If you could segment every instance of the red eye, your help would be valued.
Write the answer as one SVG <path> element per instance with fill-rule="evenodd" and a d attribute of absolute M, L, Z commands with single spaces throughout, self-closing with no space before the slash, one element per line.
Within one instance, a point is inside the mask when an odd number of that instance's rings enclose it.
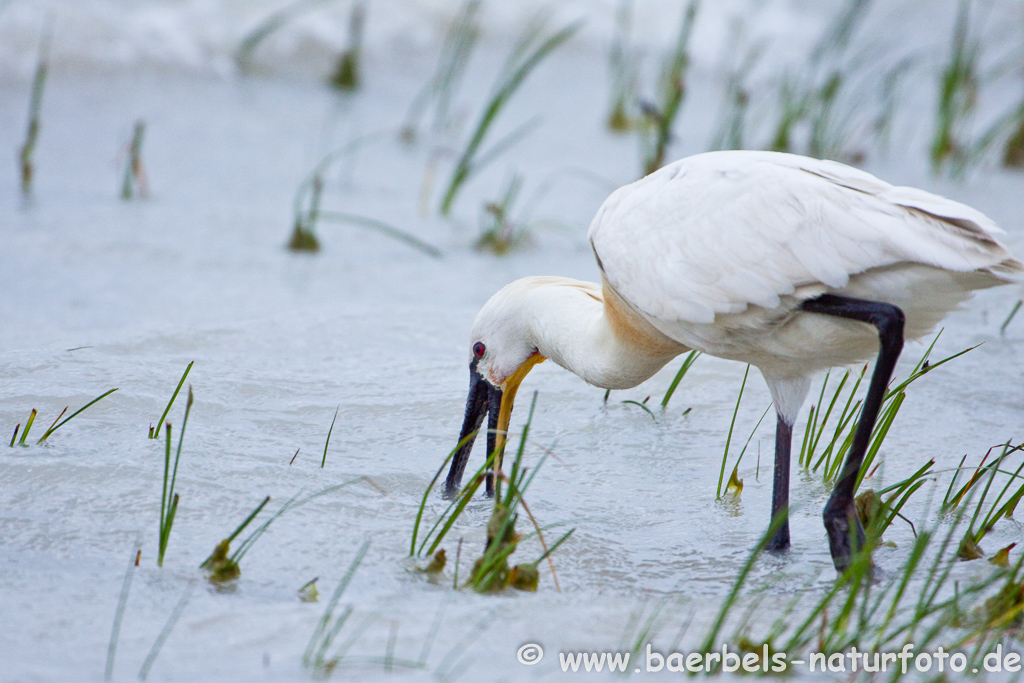
<path fill-rule="evenodd" d="M 474 356 L 479 359 L 485 354 L 486 350 L 485 345 L 481 342 L 477 342 L 473 345 L 472 349 Z"/>

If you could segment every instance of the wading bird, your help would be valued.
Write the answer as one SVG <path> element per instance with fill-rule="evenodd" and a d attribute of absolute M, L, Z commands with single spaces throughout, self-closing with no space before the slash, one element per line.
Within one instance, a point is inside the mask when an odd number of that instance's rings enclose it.
<path fill-rule="evenodd" d="M 532 367 L 548 358 L 596 387 L 619 390 L 637 386 L 678 355 L 691 349 L 757 366 L 767 383 L 778 414 L 771 517 L 778 527 L 767 546 L 774 551 L 789 548 L 788 506 L 792 428 L 816 370 L 859 362 L 878 355 L 854 441 L 823 513 L 833 563 L 842 572 L 865 537 L 854 507 L 855 484 L 877 415 L 905 339 L 921 338 L 974 290 L 1019 280 L 1024 268 L 996 238 L 1002 232 L 989 218 L 973 208 L 918 189 L 890 185 L 865 172 L 838 163 L 773 152 L 729 151 L 702 154 L 682 159 L 614 192 L 601 206 L 588 232 L 601 276 L 601 285 L 556 277 L 529 277 L 510 283 L 491 298 L 476 316 L 470 339 L 470 389 L 460 438 L 466 441 L 454 456 L 446 483 L 449 494 L 458 489 L 472 446 L 472 437 L 488 413 L 488 453 L 502 449 L 518 387 Z"/>

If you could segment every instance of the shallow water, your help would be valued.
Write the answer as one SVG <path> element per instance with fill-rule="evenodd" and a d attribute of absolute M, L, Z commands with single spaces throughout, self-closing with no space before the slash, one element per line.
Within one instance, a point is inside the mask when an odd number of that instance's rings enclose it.
<path fill-rule="evenodd" d="M 467 332 L 477 309 L 500 285 L 526 274 L 557 274 L 594 280 L 598 276 L 584 235 L 591 216 L 611 188 L 636 178 L 636 144 L 603 131 L 605 54 L 590 42 L 562 50 L 536 72 L 501 120 L 506 132 L 541 109 L 543 125 L 466 189 L 450 222 L 421 216 L 417 207 L 430 147 L 403 147 L 394 136 L 410 99 L 432 69 L 433 52 L 409 50 L 372 61 L 364 92 L 341 97 L 305 78 L 270 75 L 240 78 L 138 68 L 55 73 L 48 84 L 33 200 L 19 205 L 14 164 L 0 164 L 0 293 L 0 427 L 7 435 L 37 407 L 36 436 L 66 404 L 76 408 L 110 387 L 120 390 L 70 422 L 44 445 L 0 450 L 0 656 L 6 681 L 100 680 L 124 571 L 138 543 L 143 551 L 121 627 L 114 679 L 134 677 L 187 585 L 195 591 L 149 674 L 152 680 L 306 680 L 300 658 L 328 597 L 364 539 L 372 544 L 343 601 L 355 605 L 354 623 L 373 618 L 351 651 L 353 659 L 383 657 L 393 624 L 398 623 L 395 657 L 415 660 L 440 609 L 440 629 L 424 670 L 395 670 L 404 679 L 527 680 L 558 676 L 556 651 L 617 649 L 636 609 L 667 599 L 655 644 L 666 649 L 687 615 L 695 614 L 682 646 L 694 647 L 767 524 L 774 424 L 766 418 L 739 468 L 745 487 L 739 501 L 715 502 L 715 488 L 743 365 L 700 358 L 665 411 L 649 414 L 622 400 L 660 400 L 679 362 L 639 387 L 609 397 L 547 362 L 523 385 L 512 431 L 520 429 L 531 391 L 539 391 L 527 459 L 554 452 L 529 490 L 530 509 L 542 524 L 563 523 L 577 532 L 555 555 L 561 593 L 544 570 L 539 593 L 486 596 L 451 589 L 451 563 L 440 584 L 431 584 L 406 559 L 413 520 L 424 489 L 457 437 L 465 398 Z M 944 469 L 1024 432 L 1024 321 L 998 329 L 1020 292 L 1009 287 L 983 293 L 949 319 L 932 359 L 984 342 L 983 346 L 915 383 L 881 453 L 886 463 L 869 485 L 897 482 L 933 456 Z M 285 251 L 294 189 L 321 155 L 356 135 L 390 130 L 329 179 L 325 205 L 398 224 L 445 251 L 438 261 L 355 226 L 321 225 L 322 253 L 310 257 Z M 819 516 L 827 493 L 819 477 L 796 472 L 793 483 L 793 549 L 786 557 L 759 559 L 749 583 L 763 595 L 766 624 L 795 595 L 815 599 L 835 578 Z M 1007 242 L 1022 254 L 1020 176 L 984 168 L 959 184 L 930 178 L 919 146 L 928 131 L 907 114 L 905 150 L 869 161 L 869 171 L 969 201 L 1008 229 Z M 178 477 L 181 502 L 163 569 L 155 567 L 163 445 L 145 438 L 187 363 L 195 396 Z M 529 218 L 543 222 L 528 247 L 501 259 L 472 251 L 479 210 L 514 169 L 524 174 L 532 190 L 550 181 L 554 189 L 529 208 Z M 310 493 L 361 477 L 367 478 L 281 516 L 244 559 L 241 578 L 228 590 L 212 589 L 196 567 L 265 495 L 274 509 L 300 490 Z M 117 199 L 122 160 L 117 155 L 137 117 L 148 122 L 143 156 L 152 190 L 149 200 L 126 203 Z M 699 72 L 673 155 L 702 151 L 717 107 L 712 74 Z M 489 506 L 481 497 L 445 541 L 450 562 L 463 536 L 462 571 L 480 550 Z M 18 146 L 28 84 L 0 89 L 0 148 Z M 737 419 L 733 448 L 740 446 L 771 399 L 753 371 Z M 478 102 L 504 52 L 490 45 L 478 56 L 462 94 L 467 106 Z M 886 534 L 897 545 L 875 553 L 882 571 L 898 572 L 913 536 L 899 523 Z M 543 644 L 549 656 L 533 669 L 516 663 L 516 649 L 529 641 Z M 1007 520 L 982 545 L 993 550 L 1021 537 L 1020 525 Z M 352 662 L 339 675 L 359 680 L 383 676 L 380 662 Z M 301 603 L 295 591 L 319 576 L 320 603 Z M 910 343 L 896 374 L 905 375 L 925 349 Z M 958 565 L 962 579 L 985 574 L 987 563 Z M 319 464 L 335 407 L 338 414 L 323 469 Z M 426 512 L 436 516 L 447 502 L 432 494 Z M 924 515 L 925 493 L 909 509 L 913 520 Z M 177 431 L 184 404 L 180 398 L 169 416 Z M 528 559 L 541 553 L 535 543 L 520 551 Z"/>

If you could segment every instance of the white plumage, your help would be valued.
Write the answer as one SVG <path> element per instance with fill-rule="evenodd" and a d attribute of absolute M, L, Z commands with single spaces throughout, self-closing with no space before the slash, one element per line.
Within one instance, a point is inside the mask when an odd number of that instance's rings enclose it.
<path fill-rule="evenodd" d="M 647 379 L 678 354 L 692 349 L 756 365 L 769 385 L 779 417 L 773 514 L 788 506 L 788 465 L 792 424 L 806 396 L 810 376 L 819 369 L 866 360 L 882 350 L 871 389 L 879 400 L 904 340 L 924 335 L 974 290 L 1018 280 L 1024 268 L 997 239 L 1002 232 L 989 218 L 969 206 L 914 188 L 892 186 L 867 173 L 841 164 L 780 153 L 734 151 L 707 153 L 683 159 L 613 193 L 598 210 L 588 233 L 603 278 L 600 285 L 553 277 L 523 278 L 503 288 L 479 311 L 471 335 L 471 374 L 490 383 L 492 412 L 500 397 L 500 419 L 492 414 L 491 427 L 505 432 L 518 385 L 534 363 L 548 358 L 595 385 L 613 389 L 629 388 Z M 842 527 L 852 508 L 853 483 L 839 482 L 825 513 L 837 569 L 850 558 Z M 487 404 L 472 381 L 463 438 L 479 427 L 481 417 L 469 408 Z M 449 490 L 458 485 L 471 443 L 456 456 L 448 480 Z M 788 547 L 788 528 L 775 546 Z M 865 409 L 867 433 L 876 418 Z"/>
<path fill-rule="evenodd" d="M 862 171 L 834 162 L 772 152 L 733 151 L 702 154 L 681 160 L 613 193 L 600 208 L 590 228 L 589 237 L 608 284 L 658 330 L 681 344 L 721 357 L 750 362 L 771 379 L 798 380 L 820 369 L 865 360 L 877 352 L 877 334 L 864 323 L 793 314 L 803 301 L 828 293 L 895 304 L 907 314 L 906 338 L 925 336 L 944 316 L 977 289 L 999 285 L 1020 277 L 1021 266 L 996 239 L 1003 232 L 987 216 L 970 207 L 915 188 L 892 186 Z"/>

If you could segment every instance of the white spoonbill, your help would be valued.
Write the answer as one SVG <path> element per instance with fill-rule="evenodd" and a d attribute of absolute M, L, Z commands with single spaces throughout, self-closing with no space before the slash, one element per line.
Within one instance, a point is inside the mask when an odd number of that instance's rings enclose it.
<path fill-rule="evenodd" d="M 488 452 L 502 448 L 518 386 L 532 367 L 548 358 L 596 387 L 620 390 L 639 385 L 679 354 L 692 350 L 756 365 L 767 382 L 777 413 L 772 519 L 787 515 L 792 428 L 815 371 L 878 357 L 853 443 L 823 514 L 834 564 L 841 572 L 864 535 L 854 507 L 855 483 L 884 393 L 905 340 L 922 337 L 973 291 L 1018 280 L 1024 268 L 997 239 L 1002 232 L 989 218 L 973 208 L 918 189 L 890 185 L 865 172 L 838 163 L 772 152 L 731 151 L 702 154 L 683 159 L 614 192 L 601 206 L 588 232 L 601 276 L 600 284 L 555 277 L 528 277 L 510 283 L 491 298 L 476 316 L 470 339 L 470 389 L 460 440 L 479 430 L 485 412 L 489 413 Z M 473 444 L 471 439 L 455 455 L 446 481 L 449 494 L 458 488 Z M 790 546 L 788 522 L 782 520 L 768 547 L 778 551 Z"/>

